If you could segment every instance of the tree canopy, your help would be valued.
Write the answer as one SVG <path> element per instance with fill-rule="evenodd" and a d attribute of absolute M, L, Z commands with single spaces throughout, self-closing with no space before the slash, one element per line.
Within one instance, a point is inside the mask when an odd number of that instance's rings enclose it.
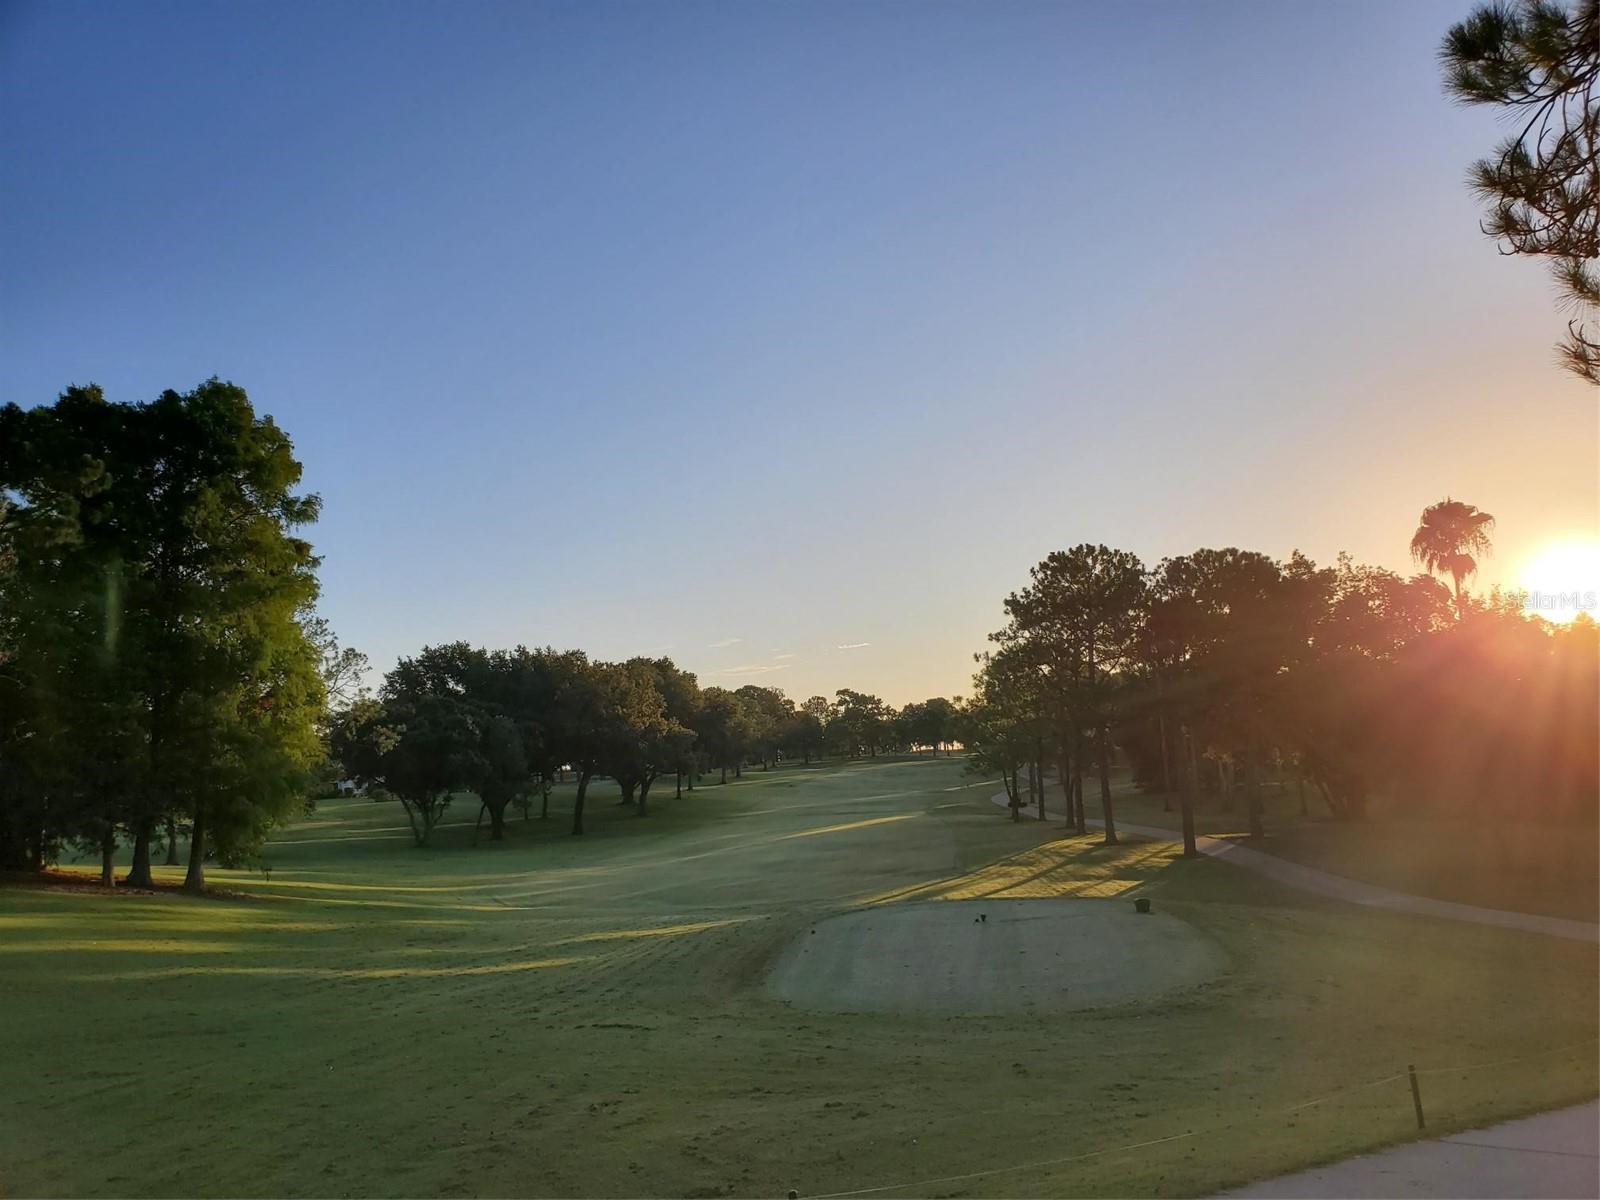
<path fill-rule="evenodd" d="M 1481 228 L 1509 253 L 1547 258 L 1563 298 L 1576 310 L 1560 352 L 1566 367 L 1593 384 L 1600 384 L 1600 270 L 1600 96 L 1600 0 L 1511 0 L 1483 5 L 1448 31 L 1440 51 L 1446 90 L 1461 103 L 1494 106 L 1513 120 L 1515 131 L 1470 171 L 1470 186 L 1489 208 Z"/>

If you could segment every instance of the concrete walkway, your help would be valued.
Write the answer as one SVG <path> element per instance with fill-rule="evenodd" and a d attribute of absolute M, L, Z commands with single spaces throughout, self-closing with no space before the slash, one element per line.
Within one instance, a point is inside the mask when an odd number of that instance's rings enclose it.
<path fill-rule="evenodd" d="M 1200 852 L 1256 872 L 1291 887 L 1333 899 L 1387 910 L 1522 931 L 1600 945 L 1600 924 L 1467 905 L 1404 893 L 1297 864 L 1231 840 L 1198 835 L 1195 842 Z M 1181 833 L 1158 827 L 1118 822 L 1118 832 L 1152 840 L 1181 841 Z M 1003 791 L 992 797 L 993 803 L 1007 808 L 1009 800 Z M 1024 820 L 1037 812 L 1035 805 L 1024 807 Z M 1065 820 L 1062 814 L 1046 806 L 1046 815 Z M 1098 827 L 1104 822 L 1091 819 L 1087 824 Z"/>
<path fill-rule="evenodd" d="M 1269 1180 L 1224 1194 L 1229 1197 L 1336 1198 L 1402 1197 L 1519 1198 L 1600 1198 L 1600 1101 L 1429 1141 L 1420 1142 Z"/>

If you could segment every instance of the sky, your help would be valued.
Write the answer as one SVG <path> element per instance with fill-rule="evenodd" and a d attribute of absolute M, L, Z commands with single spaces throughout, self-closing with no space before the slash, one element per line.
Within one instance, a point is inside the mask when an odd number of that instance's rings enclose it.
<path fill-rule="evenodd" d="M 1463 175 L 1506 131 L 1491 111 L 1453 106 L 1441 93 L 1434 52 L 1469 3 L 985 3 L 45 4 L 0 0 L 0 402 L 48 403 L 68 384 L 99 383 L 113 400 L 146 400 L 217 375 L 239 384 L 287 430 L 325 509 L 309 534 L 323 558 L 321 611 L 380 670 L 431 642 L 581 647 L 602 658 L 665 653 L 712 685 L 778 685 L 797 698 L 851 686 L 897 702 L 964 691 L 1005 598 L 1047 552 L 1090 540 L 1159 558 L 1225 544 L 1330 563 L 1339 552 L 1409 573 L 1407 543 L 1423 506 L 1451 494 L 1497 515 L 1496 549 L 1477 582 L 1529 585 L 1529 562 L 1551 548 L 1600 543 L 1600 426 L 1595 392 L 1553 365 L 1565 319 L 1541 264 L 1496 255 Z M 1600 588 L 1581 562 L 1539 577 L 1544 587 Z"/>

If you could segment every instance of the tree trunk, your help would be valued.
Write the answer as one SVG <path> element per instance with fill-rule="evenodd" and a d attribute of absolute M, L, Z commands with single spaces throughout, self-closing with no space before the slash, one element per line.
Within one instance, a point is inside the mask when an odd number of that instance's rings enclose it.
<path fill-rule="evenodd" d="M 742 759 L 735 763 L 735 777 L 741 779 L 742 779 Z"/>
<path fill-rule="evenodd" d="M 643 817 L 648 814 L 648 796 L 653 780 L 648 778 L 641 780 L 639 787 L 638 806 L 637 816 Z"/>
<path fill-rule="evenodd" d="M 1260 781 L 1258 740 L 1252 731 L 1247 751 L 1246 772 L 1246 781 L 1249 834 L 1250 839 L 1260 839 L 1264 837 L 1263 816 L 1263 801 Z"/>
<path fill-rule="evenodd" d="M 1198 857 L 1196 840 L 1194 813 L 1195 796 L 1198 790 L 1198 776 L 1194 762 L 1192 742 L 1187 726 L 1180 729 L 1180 744 L 1186 749 L 1185 761 L 1184 784 L 1180 800 L 1184 849 L 1183 853 L 1186 858 Z"/>
<path fill-rule="evenodd" d="M 622 796 L 619 803 L 624 806 L 634 805 L 635 801 L 636 781 L 630 781 L 617 780 L 622 792 Z"/>
<path fill-rule="evenodd" d="M 1164 712 L 1158 714 L 1158 721 L 1161 755 L 1163 790 L 1163 811 L 1171 813 L 1171 802 L 1172 789 L 1171 782 L 1169 752 L 1165 716 Z"/>
<path fill-rule="evenodd" d="M 1296 780 L 1300 809 L 1300 815 L 1304 817 L 1308 816 L 1308 806 L 1304 775 L 1297 767 L 1296 772 Z"/>
<path fill-rule="evenodd" d="M 205 804 L 202 798 L 196 801 L 191 829 L 189 862 L 183 886 L 184 890 L 199 893 L 205 889 L 204 866 L 205 842 Z"/>
<path fill-rule="evenodd" d="M 166 849 L 165 866 L 179 866 L 179 859 L 177 846 L 178 834 L 176 819 L 169 815 L 166 821 L 166 839 L 167 845 Z"/>
<path fill-rule="evenodd" d="M 110 888 L 115 886 L 114 866 L 114 856 L 116 839 L 114 827 L 108 827 L 101 837 L 101 867 L 100 882 L 102 886 Z"/>
<path fill-rule="evenodd" d="M 590 768 L 582 768 L 578 773 L 578 781 L 573 812 L 573 826 L 571 831 L 573 835 L 582 835 L 584 831 L 583 824 L 583 813 L 587 790 L 589 784 L 591 772 Z"/>
<path fill-rule="evenodd" d="M 1087 835 L 1087 826 L 1083 787 L 1084 763 L 1084 741 L 1081 730 L 1075 730 L 1073 736 L 1073 789 L 1076 827 L 1079 835 Z"/>
<path fill-rule="evenodd" d="M 1110 779 L 1110 755 L 1109 726 L 1103 723 L 1100 727 L 1099 740 L 1099 773 L 1104 822 L 1104 845 L 1119 845 L 1115 825 Z"/>
<path fill-rule="evenodd" d="M 1060 786 L 1063 797 L 1065 818 L 1064 827 L 1070 830 L 1075 827 L 1075 809 L 1073 798 L 1070 752 L 1064 742 L 1058 749 L 1058 773 Z"/>
<path fill-rule="evenodd" d="M 153 820 L 148 817 L 139 821 L 135 828 L 135 835 L 130 869 L 123 882 L 127 886 L 149 889 L 154 887 L 151 873 L 150 850 L 153 831 Z"/>
<path fill-rule="evenodd" d="M 1013 822 L 1017 823 L 1021 821 L 1022 798 L 1020 792 L 1020 784 L 1017 778 L 1017 771 L 1012 767 L 1009 771 L 1003 770 L 1002 774 L 1003 782 L 1006 788 Z"/>
<path fill-rule="evenodd" d="M 1032 769 L 1037 781 L 1037 818 L 1041 821 L 1046 820 L 1043 745 L 1042 741 L 1036 740 L 1035 755 L 1032 765 Z"/>
<path fill-rule="evenodd" d="M 675 784 L 676 788 L 675 799 L 681 800 L 683 791 L 682 782 L 682 772 L 681 769 L 675 772 Z"/>
<path fill-rule="evenodd" d="M 721 772 L 720 783 L 724 785 L 727 783 L 727 766 L 725 763 L 721 765 Z"/>
<path fill-rule="evenodd" d="M 504 816 L 506 801 L 498 804 L 485 804 L 489 811 L 491 823 L 491 841 L 503 841 L 505 827 Z"/>

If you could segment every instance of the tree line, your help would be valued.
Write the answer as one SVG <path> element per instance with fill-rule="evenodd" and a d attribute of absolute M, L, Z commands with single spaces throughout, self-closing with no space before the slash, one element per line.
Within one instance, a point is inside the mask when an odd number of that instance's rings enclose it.
<path fill-rule="evenodd" d="M 1424 573 L 1408 578 L 1343 557 L 1323 568 L 1297 552 L 1284 561 L 1237 548 L 1203 549 L 1147 567 L 1129 552 L 1088 544 L 1052 554 L 1032 569 L 1030 583 L 1005 599 L 1006 623 L 980 661 L 962 730 L 976 767 L 1002 775 L 1015 817 L 1029 798 L 1043 806 L 1043 766 L 1054 763 L 1071 822 L 1085 834 L 1084 777 L 1097 781 L 1106 843 L 1118 841 L 1109 770 L 1120 748 L 1142 786 L 1179 798 L 1186 853 L 1194 854 L 1194 803 L 1207 790 L 1230 802 L 1241 780 L 1250 835 L 1264 835 L 1263 775 L 1269 768 L 1317 795 L 1337 819 L 1360 819 L 1379 791 L 1416 806 L 1463 810 L 1484 820 L 1594 817 L 1600 774 L 1600 632 L 1586 613 L 1560 625 L 1526 612 L 1518 595 L 1473 596 L 1464 586 L 1488 546 L 1493 518 L 1470 505 L 1448 499 L 1426 509 L 1410 547 Z"/>
<path fill-rule="evenodd" d="M 740 773 L 747 764 L 949 746 L 956 706 L 942 697 L 896 711 L 877 697 L 847 689 L 795 705 L 775 688 L 708 688 L 664 658 L 601 663 L 577 651 L 482 651 L 459 643 L 425 649 L 388 673 L 376 698 L 361 689 L 367 659 L 340 642 L 316 612 L 318 559 L 300 531 L 316 521 L 321 501 L 299 491 L 302 469 L 287 435 L 236 386 L 213 378 L 188 393 L 168 391 L 149 403 L 113 404 L 94 386 L 68 388 L 53 405 L 0 407 L 0 871 L 40 872 L 69 849 L 99 854 L 108 885 L 119 845 L 132 848 L 126 884 L 152 886 L 152 853 L 163 848 L 171 865 L 187 840 L 186 888 L 204 888 L 206 862 L 250 863 L 272 829 L 345 776 L 399 799 L 421 844 L 457 793 L 476 795 L 500 839 L 510 804 L 547 815 L 551 783 L 569 773 L 578 781 L 572 831 L 581 834 L 588 784 L 598 774 L 611 775 L 643 816 L 656 780 L 668 772 L 693 787 L 705 770 Z"/>
<path fill-rule="evenodd" d="M 460 642 L 425 648 L 389 671 L 376 697 L 360 697 L 332 722 L 331 748 L 347 780 L 402 803 L 417 844 L 423 846 L 451 803 L 462 794 L 475 797 L 494 841 L 505 836 L 508 809 L 548 818 L 551 788 L 569 776 L 574 784 L 571 833 L 582 835 L 590 783 L 601 775 L 616 780 L 624 804 L 646 817 L 656 781 L 671 776 L 676 797 L 714 770 L 723 784 L 752 764 L 768 769 L 781 759 L 808 764 L 827 755 L 866 756 L 921 748 L 935 755 L 955 738 L 957 704 L 941 697 L 896 710 L 875 696 L 841 688 L 832 701 L 816 695 L 796 705 L 780 689 L 749 684 L 734 690 L 700 684 L 668 658 L 635 657 L 621 662 L 598 661 L 581 651 L 542 649 L 487 650 Z"/>

